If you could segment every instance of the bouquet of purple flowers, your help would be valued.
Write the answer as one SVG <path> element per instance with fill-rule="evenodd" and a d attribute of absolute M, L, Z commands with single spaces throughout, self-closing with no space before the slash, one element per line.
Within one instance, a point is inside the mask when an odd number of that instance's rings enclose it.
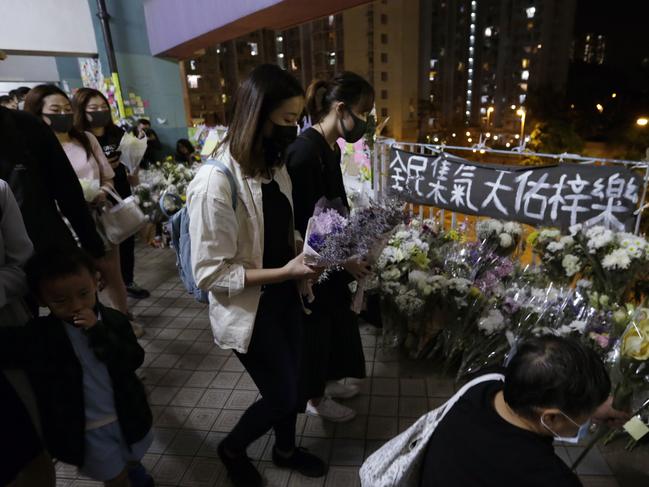
<path fill-rule="evenodd" d="M 403 205 L 399 202 L 390 200 L 384 203 L 370 202 L 369 206 L 355 209 L 350 215 L 339 199 L 331 201 L 322 198 L 316 205 L 314 215 L 310 218 L 306 232 L 304 250 L 306 264 L 329 269 L 337 269 L 353 258 L 363 258 L 375 254 L 376 247 L 385 241 L 385 235 L 392 231 L 398 224 L 404 221 Z"/>

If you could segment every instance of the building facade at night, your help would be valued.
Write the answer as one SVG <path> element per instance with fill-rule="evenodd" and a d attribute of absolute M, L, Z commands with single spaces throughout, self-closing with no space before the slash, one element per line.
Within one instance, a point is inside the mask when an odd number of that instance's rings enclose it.
<path fill-rule="evenodd" d="M 336 72 L 347 69 L 365 76 L 375 86 L 377 119 L 390 118 L 385 134 L 399 139 L 416 140 L 438 130 L 465 126 L 519 131 L 529 93 L 548 92 L 561 94 L 565 92 L 571 53 L 576 0 L 377 0 L 283 30 L 259 30 L 204 50 L 203 55 L 184 61 L 192 117 L 199 117 L 207 111 L 213 110 L 225 117 L 228 103 L 242 78 L 256 65 L 265 62 L 276 63 L 293 73 L 306 87 L 313 79 L 329 78 Z"/>
<path fill-rule="evenodd" d="M 515 129 L 520 122 L 520 109 L 524 109 L 529 94 L 543 90 L 562 94 L 566 88 L 576 4 L 574 0 L 433 0 L 429 13 L 430 21 L 421 24 L 430 29 L 430 55 L 428 69 L 428 87 L 432 124 L 443 127 L 454 127 L 463 125 Z"/>

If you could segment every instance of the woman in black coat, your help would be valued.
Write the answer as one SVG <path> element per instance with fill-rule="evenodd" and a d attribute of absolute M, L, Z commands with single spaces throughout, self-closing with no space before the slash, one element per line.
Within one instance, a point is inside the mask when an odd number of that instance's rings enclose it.
<path fill-rule="evenodd" d="M 287 150 L 286 159 L 287 167 L 292 180 L 296 228 L 305 236 L 307 224 L 317 202 L 323 197 L 331 200 L 338 199 L 349 209 L 340 165 L 341 153 L 336 140 L 342 138 L 351 143 L 358 141 L 365 133 L 367 115 L 374 103 L 374 90 L 366 80 L 352 72 L 343 72 L 329 81 L 315 81 L 309 88 L 307 94 L 307 110 L 313 124 Z M 315 300 L 310 304 L 311 312 L 305 327 L 305 343 L 302 384 L 307 414 L 338 422 L 350 421 L 356 415 L 355 411 L 334 401 L 333 398 L 349 398 L 359 393 L 356 386 L 343 384 L 337 381 L 346 377 L 365 378 L 365 364 L 357 317 L 350 309 L 351 299 L 350 283 L 367 275 L 369 268 L 365 261 L 350 261 L 345 266 L 345 270 L 332 273 L 327 280 L 314 286 Z"/>

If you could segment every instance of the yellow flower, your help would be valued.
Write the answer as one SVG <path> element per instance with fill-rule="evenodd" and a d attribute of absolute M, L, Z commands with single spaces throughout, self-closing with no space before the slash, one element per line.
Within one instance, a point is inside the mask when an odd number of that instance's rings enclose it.
<path fill-rule="evenodd" d="M 460 241 L 462 238 L 461 234 L 457 231 L 457 230 L 453 229 L 447 232 L 447 236 L 450 240 L 455 241 Z"/>
<path fill-rule="evenodd" d="M 538 238 L 539 237 L 539 233 L 538 231 L 534 231 L 530 233 L 527 238 L 527 242 L 528 244 L 533 246 Z"/>
<path fill-rule="evenodd" d="M 475 297 L 476 298 L 480 296 L 482 294 L 479 288 L 472 286 L 470 289 L 469 294 L 470 292 L 471 297 Z"/>
<path fill-rule="evenodd" d="M 622 338 L 622 345 L 621 349 L 622 355 L 632 359 L 644 361 L 649 359 L 649 319 L 647 319 L 647 313 L 643 310 L 640 316 L 644 315 L 643 319 L 631 324 Z"/>

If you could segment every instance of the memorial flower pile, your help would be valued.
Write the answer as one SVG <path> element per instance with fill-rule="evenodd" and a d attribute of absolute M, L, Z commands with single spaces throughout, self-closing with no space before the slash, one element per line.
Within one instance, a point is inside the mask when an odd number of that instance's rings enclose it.
<path fill-rule="evenodd" d="M 139 172 L 140 184 L 134 188 L 134 194 L 142 211 L 153 221 L 159 221 L 165 218 L 159 207 L 161 200 L 167 214 L 171 214 L 178 210 L 186 198 L 186 190 L 189 183 L 193 178 L 198 166 L 190 167 L 176 163 L 172 157 L 168 157 L 163 161 L 157 162 L 147 169 Z"/>

